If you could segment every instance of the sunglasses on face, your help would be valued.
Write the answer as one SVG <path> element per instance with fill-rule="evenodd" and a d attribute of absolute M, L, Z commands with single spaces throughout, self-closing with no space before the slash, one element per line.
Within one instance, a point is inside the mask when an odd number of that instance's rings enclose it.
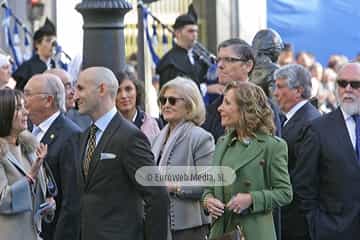
<path fill-rule="evenodd" d="M 172 106 L 176 104 L 176 102 L 180 100 L 184 100 L 184 98 L 179 98 L 170 96 L 168 97 L 160 96 L 159 99 L 159 101 L 161 105 L 165 105 L 167 101 L 171 106 L 172 104 Z"/>
<path fill-rule="evenodd" d="M 350 83 L 351 88 L 355 89 L 359 89 L 360 87 L 360 81 L 353 81 L 343 80 L 339 79 L 341 80 L 337 80 L 337 83 L 339 87 L 344 88 L 346 88 Z"/>

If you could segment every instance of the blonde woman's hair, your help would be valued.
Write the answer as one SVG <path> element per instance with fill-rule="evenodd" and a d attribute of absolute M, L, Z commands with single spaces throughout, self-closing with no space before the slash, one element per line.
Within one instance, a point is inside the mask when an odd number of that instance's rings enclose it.
<path fill-rule="evenodd" d="M 273 118 L 273 112 L 268 102 L 267 96 L 261 88 L 261 87 L 249 82 L 232 81 L 226 85 L 225 89 L 225 93 L 231 90 L 234 90 L 235 100 L 239 110 L 240 114 L 240 118 L 238 126 L 242 137 L 254 137 L 258 132 L 270 135 L 274 135 L 275 129 Z"/>
<path fill-rule="evenodd" d="M 205 121 L 206 112 L 205 107 L 202 96 L 198 87 L 193 80 L 183 77 L 176 77 L 175 79 L 171 80 L 162 86 L 159 96 L 163 96 L 167 89 L 171 89 L 175 90 L 177 94 L 179 94 L 181 98 L 184 98 L 187 113 L 184 120 L 190 121 L 199 126 Z"/>

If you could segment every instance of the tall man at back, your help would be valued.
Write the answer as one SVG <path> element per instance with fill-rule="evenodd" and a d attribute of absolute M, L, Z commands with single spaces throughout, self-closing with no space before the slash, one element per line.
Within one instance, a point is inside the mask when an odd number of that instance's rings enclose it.
<path fill-rule="evenodd" d="M 80 141 L 81 161 L 77 168 L 81 192 L 81 240 L 110 240 L 114 239 L 121 240 L 166 240 L 167 232 L 169 200 L 165 187 L 147 187 L 138 183 L 135 178 L 136 171 L 143 166 L 154 166 L 155 164 L 148 140 L 144 134 L 134 125 L 123 118 L 116 110 L 115 101 L 118 89 L 118 82 L 112 71 L 104 67 L 90 67 L 80 73 L 74 98 L 78 101 L 79 112 L 90 116 L 93 121 L 92 125 L 82 134 Z"/>
<path fill-rule="evenodd" d="M 160 88 L 167 82 L 178 76 L 183 76 L 194 80 L 199 85 L 205 82 L 205 77 L 208 67 L 205 63 L 200 60 L 199 57 L 194 54 L 192 50 L 198 36 L 197 15 L 190 13 L 178 16 L 173 26 L 175 39 L 175 43 L 173 48 L 163 56 L 158 65 L 156 71 L 160 77 Z M 202 86 L 206 88 L 206 84 Z"/>
<path fill-rule="evenodd" d="M 360 178 L 360 121 L 359 117 L 360 111 L 360 63 L 347 63 L 338 72 L 336 93 L 340 107 L 334 111 L 312 121 L 305 130 L 301 142 L 297 147 L 297 161 L 293 174 L 294 178 L 300 180 L 293 183 L 294 191 L 297 195 L 301 209 L 305 215 L 311 240 L 336 240 L 340 239 L 353 240 L 359 239 L 360 233 L 360 192 L 359 188 Z"/>

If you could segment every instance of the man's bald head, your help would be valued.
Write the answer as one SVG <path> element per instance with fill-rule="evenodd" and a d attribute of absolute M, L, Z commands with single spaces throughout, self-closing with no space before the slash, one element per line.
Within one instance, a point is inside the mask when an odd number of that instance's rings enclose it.
<path fill-rule="evenodd" d="M 344 78 L 358 79 L 360 82 L 360 63 L 354 62 L 350 62 L 352 63 L 347 63 L 342 66 L 339 70 L 338 73 L 338 77 L 339 79 Z"/>
<path fill-rule="evenodd" d="M 97 86 L 98 86 L 103 83 L 107 86 L 108 93 L 109 93 L 112 98 L 115 98 L 117 94 L 118 88 L 118 82 L 115 75 L 114 74 L 111 70 L 105 67 L 99 66 L 95 66 L 97 67 L 90 67 L 86 69 L 81 73 L 80 74 Z"/>
<path fill-rule="evenodd" d="M 95 121 L 113 108 L 115 107 L 115 101 L 118 89 L 118 82 L 114 74 L 110 69 L 103 67 L 90 67 L 81 72 L 78 79 L 75 94 L 75 98 L 78 104 L 79 112 L 82 114 L 87 114 Z"/>
<path fill-rule="evenodd" d="M 53 74 L 60 78 L 64 85 L 68 83 L 70 83 L 71 85 L 72 82 L 70 74 L 64 70 L 59 68 L 51 68 L 53 69 L 49 69 L 44 72 L 47 73 Z"/>

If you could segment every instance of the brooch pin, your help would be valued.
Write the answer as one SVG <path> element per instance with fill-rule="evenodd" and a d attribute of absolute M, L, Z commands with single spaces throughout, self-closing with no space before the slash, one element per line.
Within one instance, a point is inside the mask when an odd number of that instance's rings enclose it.
<path fill-rule="evenodd" d="M 54 139 L 55 137 L 54 133 L 53 135 L 52 133 L 50 136 L 50 139 Z"/>

